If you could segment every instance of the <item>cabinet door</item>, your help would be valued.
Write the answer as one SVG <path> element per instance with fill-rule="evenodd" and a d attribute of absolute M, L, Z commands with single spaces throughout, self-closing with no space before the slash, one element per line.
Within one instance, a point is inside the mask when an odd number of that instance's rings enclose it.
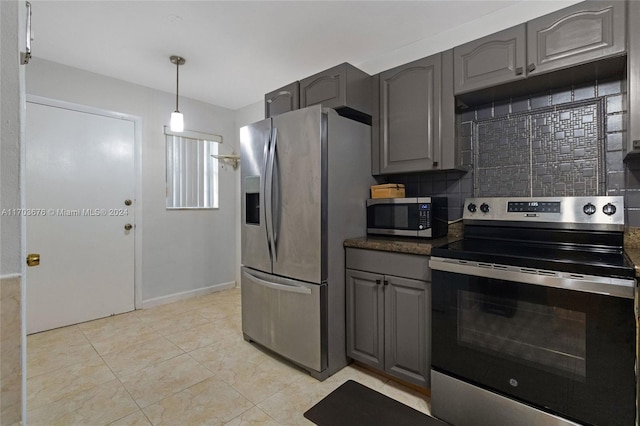
<path fill-rule="evenodd" d="M 529 75 L 559 69 L 624 53 L 626 48 L 626 29 L 625 20 L 626 2 L 620 1 L 590 1 L 581 3 L 541 17 L 527 23 L 528 64 L 527 68 Z"/>
<path fill-rule="evenodd" d="M 267 118 L 280 114 L 294 110 L 299 109 L 299 82 L 297 81 L 265 95 L 265 118 Z"/>
<path fill-rule="evenodd" d="M 640 117 L 640 53 L 640 26 L 632 24 L 629 28 L 629 52 L 634 52 L 628 55 L 627 60 L 627 75 L 628 87 L 627 91 L 628 99 L 629 117 Z M 640 119 L 635 118 L 628 121 L 628 138 L 629 144 L 628 151 L 640 152 Z M 629 3 L 629 7 L 628 16 L 629 22 L 640 23 L 640 2 L 634 1 Z"/>
<path fill-rule="evenodd" d="M 347 269 L 346 271 L 347 355 L 352 358 L 381 370 L 385 369 L 383 360 L 384 352 L 384 305 L 382 287 L 383 276 L 354 270 Z"/>
<path fill-rule="evenodd" d="M 387 285 L 384 286 L 385 298 L 385 371 L 397 377 L 424 387 L 430 387 L 430 330 L 431 326 L 429 282 L 413 280 L 390 276 L 385 276 Z"/>
<path fill-rule="evenodd" d="M 526 25 L 522 24 L 454 48 L 455 94 L 463 93 L 525 78 L 524 68 L 526 64 Z"/>
<path fill-rule="evenodd" d="M 441 53 L 380 73 L 380 120 L 379 124 L 380 174 L 426 171 L 438 168 L 440 153 L 439 137 L 441 94 L 440 90 L 441 74 Z"/>
<path fill-rule="evenodd" d="M 345 63 L 304 79 L 300 81 L 300 103 L 302 108 L 318 104 L 320 104 L 324 107 L 336 108 L 346 105 L 346 90 L 347 76 L 346 63 Z"/>

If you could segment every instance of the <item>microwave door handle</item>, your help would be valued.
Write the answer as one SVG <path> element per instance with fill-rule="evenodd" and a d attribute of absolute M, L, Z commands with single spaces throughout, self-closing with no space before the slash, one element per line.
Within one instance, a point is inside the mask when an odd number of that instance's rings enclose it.
<path fill-rule="evenodd" d="M 270 228 L 270 210 L 271 206 L 270 191 L 269 185 L 270 185 L 269 177 L 268 173 L 269 169 L 269 155 L 270 153 L 271 137 L 266 142 L 264 146 L 263 158 L 264 158 L 262 177 L 260 187 L 261 194 L 262 199 L 265 225 L 266 236 L 270 260 L 273 260 L 271 235 Z"/>

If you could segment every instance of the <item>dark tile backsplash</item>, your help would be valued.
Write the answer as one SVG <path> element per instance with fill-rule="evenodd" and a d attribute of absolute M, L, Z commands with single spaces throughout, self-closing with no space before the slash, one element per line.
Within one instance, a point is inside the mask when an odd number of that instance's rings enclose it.
<path fill-rule="evenodd" d="M 449 203 L 449 220 L 460 219 L 465 198 L 475 196 L 542 196 L 565 195 L 625 195 L 627 225 L 640 227 L 640 160 L 627 163 L 623 161 L 626 142 L 625 85 L 623 79 L 611 79 L 570 87 L 566 87 L 509 100 L 485 104 L 459 112 L 457 116 L 457 142 L 460 165 L 469 170 L 381 176 L 381 182 L 405 183 L 407 196 L 447 196 Z"/>

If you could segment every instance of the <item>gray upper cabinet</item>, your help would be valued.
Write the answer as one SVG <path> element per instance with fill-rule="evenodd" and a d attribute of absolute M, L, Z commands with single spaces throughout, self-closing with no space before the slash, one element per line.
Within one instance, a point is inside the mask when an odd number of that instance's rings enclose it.
<path fill-rule="evenodd" d="M 526 65 L 526 25 L 522 24 L 454 48 L 454 77 L 455 94 L 459 94 L 525 78 L 526 74 L 524 70 Z"/>
<path fill-rule="evenodd" d="M 438 54 L 382 72 L 379 77 L 379 100 L 380 106 L 379 133 L 379 174 L 401 173 L 430 170 L 437 166 L 439 157 L 439 148 L 435 142 L 439 133 L 441 61 L 441 55 Z"/>
<path fill-rule="evenodd" d="M 617 55 L 623 54 L 626 50 L 626 2 L 620 1 L 590 1 L 581 3 L 527 22 L 527 70 L 530 75 L 556 70 Z"/>
<path fill-rule="evenodd" d="M 304 79 L 300 80 L 300 104 L 301 108 L 318 104 L 338 110 L 345 107 L 371 116 L 371 105 L 370 76 L 364 72 L 347 63 L 343 63 L 339 65 Z"/>
<path fill-rule="evenodd" d="M 635 25 L 629 25 L 629 54 L 627 58 L 627 80 L 628 86 L 627 90 L 629 111 L 628 116 L 635 119 L 628 119 L 628 138 L 629 144 L 627 151 L 636 154 L 640 154 L 640 118 L 640 84 L 640 24 L 640 2 L 632 1 L 629 5 L 628 19 L 630 23 L 635 23 Z"/>
<path fill-rule="evenodd" d="M 372 140 L 373 161 L 372 166 L 372 175 L 389 174 L 449 169 L 455 168 L 455 122 L 453 84 L 453 54 L 450 50 L 379 73 L 378 80 L 378 89 L 374 91 L 373 96 L 378 105 L 373 114 L 374 133 L 378 133 Z"/>
<path fill-rule="evenodd" d="M 299 109 L 299 82 L 296 81 L 286 86 L 266 94 L 265 97 L 265 118 L 268 118 L 280 114 L 294 110 Z"/>

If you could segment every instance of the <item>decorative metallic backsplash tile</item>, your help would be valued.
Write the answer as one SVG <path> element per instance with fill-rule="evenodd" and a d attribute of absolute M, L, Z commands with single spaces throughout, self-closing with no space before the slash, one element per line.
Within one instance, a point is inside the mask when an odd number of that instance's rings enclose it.
<path fill-rule="evenodd" d="M 540 109 L 525 113 L 488 120 L 475 122 L 474 160 L 475 166 L 475 196 L 571 196 L 604 194 L 604 141 L 602 119 L 602 106 L 600 100 L 557 107 Z"/>

